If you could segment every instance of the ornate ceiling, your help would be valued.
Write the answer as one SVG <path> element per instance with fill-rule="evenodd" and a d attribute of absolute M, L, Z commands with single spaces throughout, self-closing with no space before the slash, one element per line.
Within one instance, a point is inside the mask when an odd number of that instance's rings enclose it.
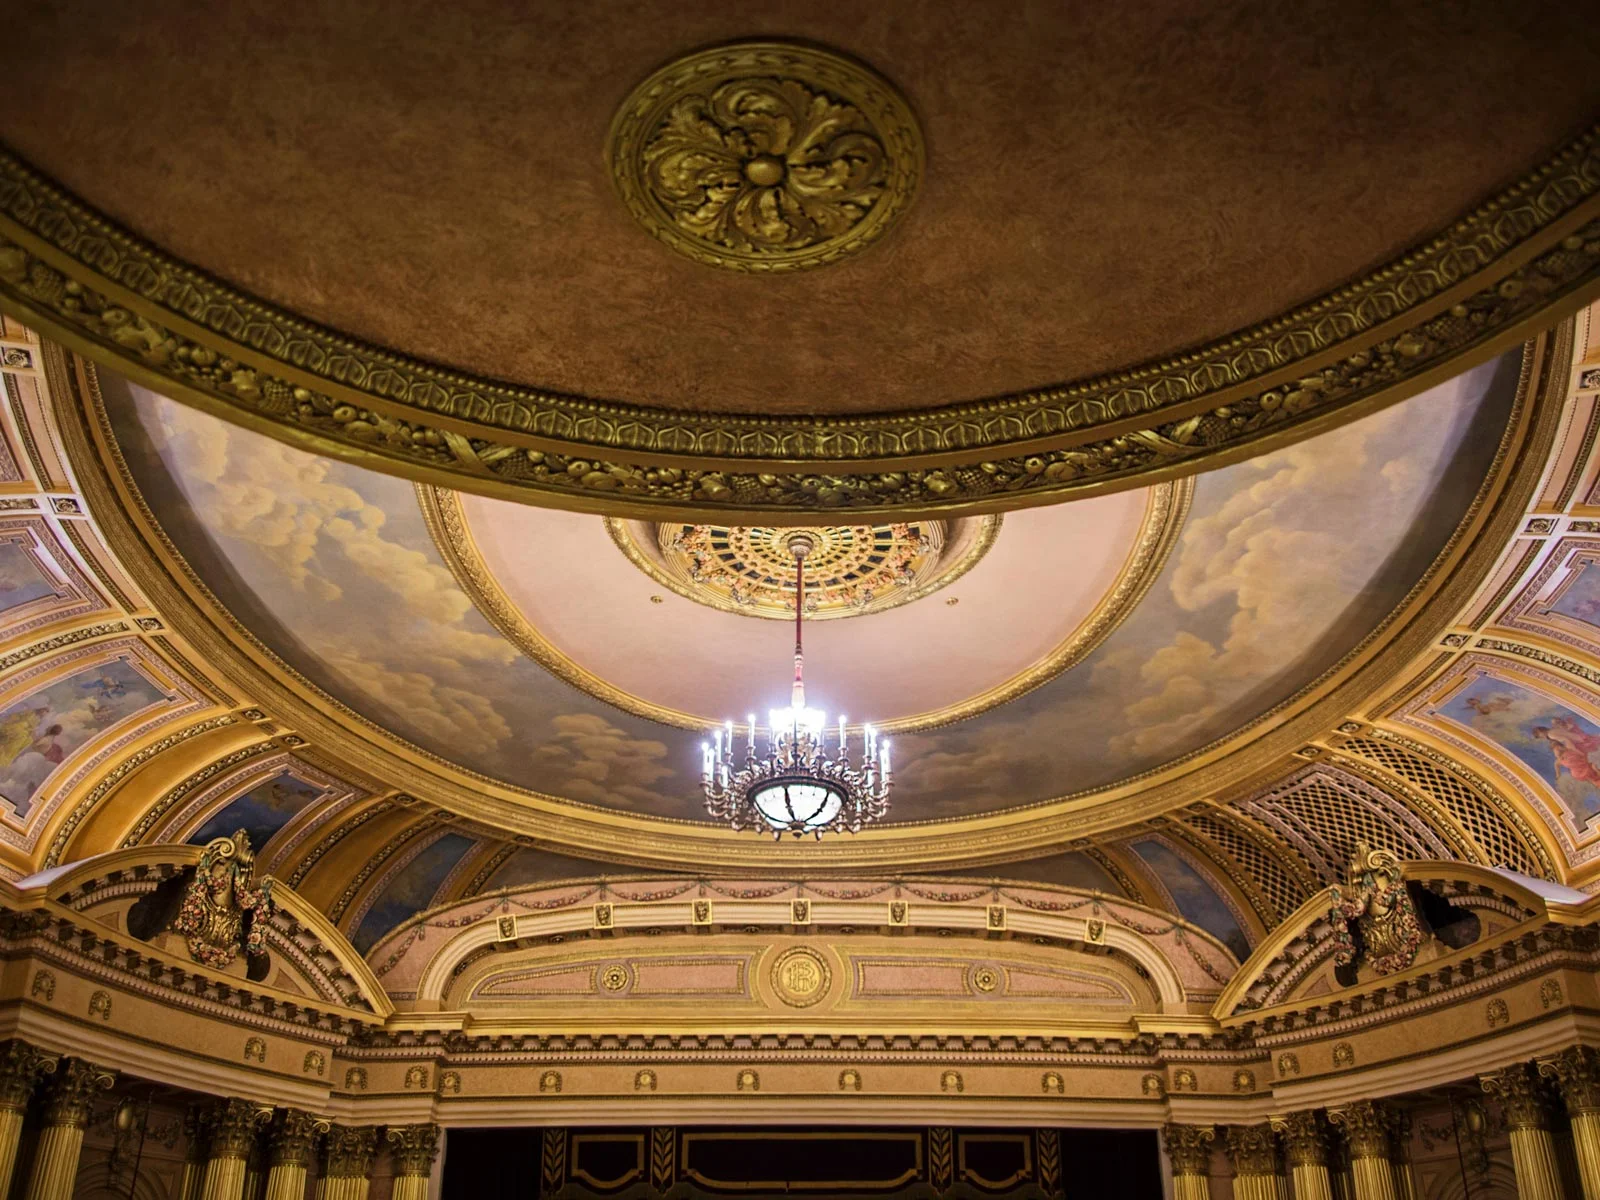
<path fill-rule="evenodd" d="M 1259 453 L 1415 392 L 1521 340 L 1593 296 L 1600 274 L 1593 25 L 1571 6 L 1410 7 L 1405 15 L 1324 3 L 1285 13 L 1212 6 L 1205 14 L 1054 7 L 996 23 L 960 2 L 878 13 L 805 4 L 601 7 L 556 19 L 518 6 L 484 5 L 442 31 L 433 20 L 355 4 L 295 22 L 258 3 L 216 13 L 175 3 L 126 24 L 70 2 L 18 23 L 0 153 L 0 300 L 12 312 L 168 394 L 317 451 L 432 483 L 577 509 L 671 519 L 790 523 L 830 509 L 871 517 L 957 515 L 1139 485 Z M 1381 24 L 1381 46 L 1349 32 Z"/>

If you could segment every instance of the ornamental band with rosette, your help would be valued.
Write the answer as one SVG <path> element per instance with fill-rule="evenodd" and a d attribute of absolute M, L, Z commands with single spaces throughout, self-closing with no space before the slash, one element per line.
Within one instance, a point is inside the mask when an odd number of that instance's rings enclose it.
<path fill-rule="evenodd" d="M 1522 181 L 1398 259 L 1311 304 L 1178 357 L 1112 376 L 928 410 L 858 417 L 681 414 L 536 390 L 453 372 L 360 342 L 262 302 L 171 258 L 56 187 L 12 154 L 0 152 L 0 305 L 21 320 L 171 396 L 304 447 L 409 478 L 569 509 L 662 518 L 759 523 L 805 522 L 810 513 L 848 511 L 853 517 L 994 511 L 1149 483 L 1262 452 L 1402 398 L 1515 342 L 1600 293 L 1600 129 L 1591 129 Z"/>

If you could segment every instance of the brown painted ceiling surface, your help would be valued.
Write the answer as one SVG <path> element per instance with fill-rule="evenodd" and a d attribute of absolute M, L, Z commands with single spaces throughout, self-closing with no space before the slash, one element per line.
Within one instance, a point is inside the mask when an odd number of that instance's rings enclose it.
<path fill-rule="evenodd" d="M 349 333 L 440 362 L 529 385 L 655 405 L 777 413 L 876 411 L 949 403 L 1071 380 L 1161 356 L 1272 317 L 1386 261 L 1528 171 L 1600 112 L 1600 28 L 1581 4 L 1385 4 L 1364 0 L 1248 5 L 1036 3 L 994 7 L 957 0 L 868 5 L 808 1 L 584 4 L 346 0 L 338 4 L 160 2 L 120 7 L 82 0 L 23 6 L 11 0 L 1 139 L 98 208 L 177 255 L 269 300 Z M 654 67 L 690 49 L 731 38 L 803 37 L 860 57 L 899 84 L 920 116 L 928 144 L 927 175 L 910 212 L 878 246 L 843 264 L 781 278 L 743 276 L 682 260 L 634 225 L 612 190 L 601 152 L 616 105 Z"/>

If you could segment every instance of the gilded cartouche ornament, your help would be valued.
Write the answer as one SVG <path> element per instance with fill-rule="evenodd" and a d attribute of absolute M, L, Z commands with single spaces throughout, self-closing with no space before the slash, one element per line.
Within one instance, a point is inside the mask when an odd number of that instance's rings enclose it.
<path fill-rule="evenodd" d="M 876 239 L 911 204 L 922 170 L 924 144 L 908 104 L 892 85 L 862 65 L 819 48 L 771 42 L 745 42 L 692 53 L 660 69 L 635 88 L 613 120 L 606 152 L 613 180 L 628 210 L 665 245 L 699 262 L 739 271 L 783 271 L 816 267 L 856 253 Z"/>

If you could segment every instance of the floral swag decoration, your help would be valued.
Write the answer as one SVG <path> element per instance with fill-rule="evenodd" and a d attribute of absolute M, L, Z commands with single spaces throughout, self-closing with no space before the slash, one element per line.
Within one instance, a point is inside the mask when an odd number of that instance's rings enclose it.
<path fill-rule="evenodd" d="M 225 968 L 233 962 L 241 950 L 248 956 L 260 955 L 265 950 L 265 923 L 274 908 L 271 896 L 273 881 L 269 876 L 257 887 L 254 880 L 254 856 L 246 831 L 241 829 L 230 837 L 215 839 L 205 847 L 173 927 L 186 937 L 188 949 L 194 960 L 212 968 Z"/>
<path fill-rule="evenodd" d="M 1366 842 L 1358 842 L 1352 855 L 1346 887 L 1331 886 L 1329 919 L 1334 929 L 1336 966 L 1349 967 L 1364 959 L 1382 976 L 1408 968 L 1414 961 L 1426 935 L 1402 875 L 1398 858 L 1391 851 L 1371 848 Z"/>

